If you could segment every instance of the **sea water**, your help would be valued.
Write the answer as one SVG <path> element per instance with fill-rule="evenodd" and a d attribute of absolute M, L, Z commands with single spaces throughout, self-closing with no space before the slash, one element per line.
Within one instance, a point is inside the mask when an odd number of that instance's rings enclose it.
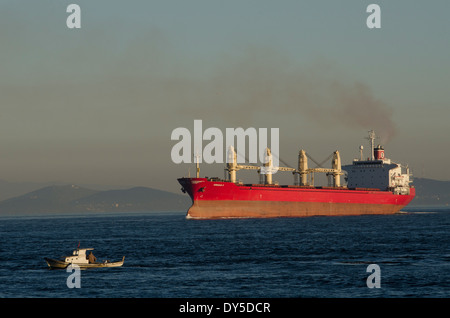
<path fill-rule="evenodd" d="M 445 208 L 433 210 L 426 208 L 393 215 L 252 219 L 193 220 L 185 218 L 185 212 L 162 212 L 77 215 L 62 215 L 0 218 L 0 297 L 76 298 L 83 297 L 118 298 L 132 297 L 143 298 L 252 297 L 265 298 L 330 297 L 334 298 L 399 297 L 450 297 L 450 209 Z M 88 269 L 79 272 L 79 288 L 69 288 L 68 279 L 72 273 L 65 270 L 50 270 L 43 257 L 57 258 L 71 253 L 80 243 L 80 247 L 92 247 L 98 260 L 120 261 L 125 255 L 124 267 Z M 372 272 L 368 269 L 370 264 L 379 265 L 377 288 L 369 288 Z"/>

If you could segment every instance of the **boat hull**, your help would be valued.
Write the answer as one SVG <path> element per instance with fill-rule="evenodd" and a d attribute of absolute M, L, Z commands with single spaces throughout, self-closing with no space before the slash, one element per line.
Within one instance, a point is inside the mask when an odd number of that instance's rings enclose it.
<path fill-rule="evenodd" d="M 121 261 L 115 262 L 92 263 L 70 263 L 59 260 L 48 258 L 44 258 L 49 268 L 54 269 L 63 269 L 68 267 L 68 266 L 73 264 L 79 266 L 81 270 L 82 269 L 92 268 L 111 267 L 119 267 L 123 265 L 125 257 L 123 257 Z"/>
<path fill-rule="evenodd" d="M 205 178 L 182 178 L 177 179 L 194 202 L 187 212 L 187 218 L 203 218 L 207 219 L 222 218 L 261 218 L 284 217 L 333 216 L 375 214 L 393 214 L 399 211 L 415 197 L 415 191 L 412 187 L 409 194 L 402 195 L 394 194 L 389 191 L 382 191 L 375 189 L 355 189 L 324 187 L 281 186 L 251 185 L 239 185 L 224 181 L 211 181 Z"/>

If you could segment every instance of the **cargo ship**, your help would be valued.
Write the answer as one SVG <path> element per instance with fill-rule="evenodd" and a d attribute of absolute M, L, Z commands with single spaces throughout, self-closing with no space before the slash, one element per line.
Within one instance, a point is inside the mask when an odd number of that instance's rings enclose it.
<path fill-rule="evenodd" d="M 228 178 L 224 179 L 203 177 L 199 177 L 199 168 L 197 160 L 197 177 L 179 177 L 178 181 L 182 187 L 182 191 L 188 194 L 192 200 L 192 206 L 188 209 L 186 217 L 202 219 L 233 218 L 263 218 L 286 217 L 329 216 L 380 214 L 393 214 L 398 212 L 410 202 L 415 197 L 415 189 L 411 184 L 411 175 L 408 167 L 386 158 L 382 145 L 375 146 L 376 135 L 373 131 L 369 131 L 370 151 L 370 157 L 363 159 L 363 146 L 360 146 L 360 158 L 353 160 L 352 164 L 341 166 L 339 150 L 332 153 L 332 168 L 319 167 L 313 168 L 308 168 L 308 155 L 304 150 L 299 150 L 298 161 L 298 168 L 284 167 L 277 167 L 277 171 L 289 171 L 294 174 L 295 180 L 293 185 L 280 185 L 273 181 L 271 172 L 272 164 L 270 149 L 266 149 L 267 160 L 261 167 L 250 165 L 244 165 L 236 163 L 236 152 L 232 146 L 228 151 L 229 159 L 225 169 L 228 173 Z M 236 179 L 236 172 L 243 169 L 257 170 L 263 178 L 259 184 L 246 184 Z M 328 186 L 314 186 L 314 173 L 326 173 L 330 180 Z M 341 176 L 345 181 L 341 186 Z M 264 174 L 260 173 L 264 168 Z"/>

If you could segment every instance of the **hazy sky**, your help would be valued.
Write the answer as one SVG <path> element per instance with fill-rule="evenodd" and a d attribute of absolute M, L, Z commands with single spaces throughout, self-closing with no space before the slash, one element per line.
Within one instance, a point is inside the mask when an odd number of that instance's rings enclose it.
<path fill-rule="evenodd" d="M 170 139 L 172 130 L 183 126 L 193 131 L 193 119 L 203 119 L 203 128 L 251 127 L 280 128 L 280 157 L 295 167 L 299 148 L 304 149 L 320 162 L 338 148 L 345 164 L 358 156 L 358 145 L 367 146 L 367 130 L 375 129 L 385 144 L 386 156 L 396 161 L 409 164 L 415 176 L 450 180 L 450 171 L 447 167 L 450 156 L 450 38 L 450 1 L 376 1 L 348 0 L 344 1 L 186 0 L 173 1 L 49 0 L 0 0 L 0 178 L 10 181 L 58 181 L 80 184 L 139 185 L 179 192 L 176 178 L 194 172 L 193 165 L 173 164 L 169 153 L 176 142 Z M 81 6 L 81 29 L 68 29 L 66 8 L 71 2 Z M 366 8 L 372 2 L 381 7 L 381 29 L 368 29 Z M 223 164 L 202 165 L 202 175 L 223 177 Z"/>

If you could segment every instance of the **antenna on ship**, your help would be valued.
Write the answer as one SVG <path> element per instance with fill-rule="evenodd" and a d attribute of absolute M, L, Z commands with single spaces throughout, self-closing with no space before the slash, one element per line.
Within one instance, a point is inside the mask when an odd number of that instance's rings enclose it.
<path fill-rule="evenodd" d="M 379 137 L 377 137 L 374 130 L 370 130 L 369 133 L 369 137 L 365 138 L 368 139 L 370 141 L 371 149 L 371 160 L 374 160 L 374 147 L 375 139 L 379 139 Z"/>

